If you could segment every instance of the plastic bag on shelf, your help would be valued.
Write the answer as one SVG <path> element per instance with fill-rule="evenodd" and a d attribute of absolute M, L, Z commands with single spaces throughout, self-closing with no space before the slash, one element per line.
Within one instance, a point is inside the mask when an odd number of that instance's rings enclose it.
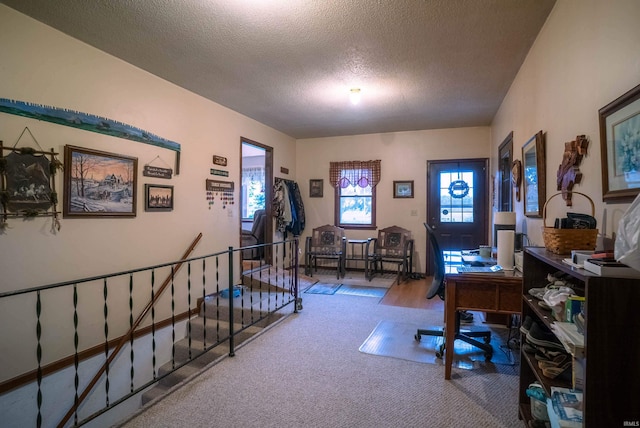
<path fill-rule="evenodd" d="M 640 195 L 638 195 L 624 215 L 621 218 L 616 236 L 614 250 L 614 256 L 616 260 L 635 269 L 640 271 Z"/>

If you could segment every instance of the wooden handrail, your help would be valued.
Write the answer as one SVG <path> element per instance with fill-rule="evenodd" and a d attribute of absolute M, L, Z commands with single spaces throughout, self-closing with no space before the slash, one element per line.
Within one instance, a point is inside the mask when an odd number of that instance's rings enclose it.
<path fill-rule="evenodd" d="M 102 366 L 80 395 L 69 411 L 66 413 L 61 421 L 56 427 L 63 428 L 68 421 L 99 380 L 109 365 L 122 349 L 127 342 L 129 342 L 135 330 L 139 325 L 166 288 L 170 283 L 173 276 L 179 271 L 183 264 L 182 261 L 175 265 L 175 269 L 166 278 L 152 300 L 147 304 L 125 335 L 121 339 Z M 180 260 L 184 260 L 188 258 L 191 253 L 195 248 L 202 236 L 202 233 L 199 233 L 184 254 Z"/>

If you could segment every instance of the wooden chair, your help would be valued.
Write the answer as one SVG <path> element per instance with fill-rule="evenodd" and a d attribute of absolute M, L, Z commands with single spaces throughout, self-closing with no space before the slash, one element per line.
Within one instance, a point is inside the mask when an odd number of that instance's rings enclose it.
<path fill-rule="evenodd" d="M 366 245 L 365 268 L 365 277 L 370 281 L 376 273 L 382 273 L 384 263 L 391 264 L 395 264 L 397 269 L 397 277 L 396 281 L 398 284 L 412 272 L 414 242 L 411 236 L 411 231 L 397 226 L 393 226 L 378 230 L 378 238 L 370 238 Z"/>
<path fill-rule="evenodd" d="M 345 229 L 329 224 L 313 229 L 311 236 L 307 237 L 305 244 L 305 274 L 312 276 L 313 270 L 317 270 L 317 265 L 318 259 L 327 259 L 337 261 L 336 270 L 337 278 L 344 277 L 346 266 L 346 242 Z"/>

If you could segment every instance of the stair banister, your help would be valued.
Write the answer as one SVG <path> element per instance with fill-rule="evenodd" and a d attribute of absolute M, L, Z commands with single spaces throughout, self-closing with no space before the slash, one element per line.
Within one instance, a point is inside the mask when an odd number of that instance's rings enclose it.
<path fill-rule="evenodd" d="M 56 427 L 63 428 L 83 401 L 88 395 L 106 370 L 107 366 L 111 363 L 130 339 L 136 329 L 152 307 L 162 294 L 164 290 L 170 283 L 172 277 L 179 271 L 183 264 L 182 261 L 177 263 L 174 270 L 166 278 L 152 300 L 147 304 L 130 328 L 128 332 L 123 336 L 118 344 L 111 353 L 105 362 L 93 378 L 78 397 L 69 411 L 65 415 L 61 421 Z M 202 236 L 202 233 L 199 233 L 185 252 L 180 260 L 187 259 L 195 248 Z"/>

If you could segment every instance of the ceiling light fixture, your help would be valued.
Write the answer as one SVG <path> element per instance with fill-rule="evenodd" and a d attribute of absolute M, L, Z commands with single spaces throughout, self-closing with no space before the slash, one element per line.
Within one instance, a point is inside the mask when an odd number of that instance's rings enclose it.
<path fill-rule="evenodd" d="M 353 105 L 357 105 L 360 101 L 360 98 L 361 92 L 360 88 L 352 88 L 350 91 L 350 100 Z"/>

